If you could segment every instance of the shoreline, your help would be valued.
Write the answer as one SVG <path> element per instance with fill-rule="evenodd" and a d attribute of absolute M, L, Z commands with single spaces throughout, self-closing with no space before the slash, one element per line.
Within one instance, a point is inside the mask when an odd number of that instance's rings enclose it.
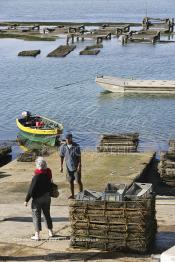
<path fill-rule="evenodd" d="M 48 21 L 0 21 L 0 26 L 6 26 L 15 24 L 22 25 L 31 25 L 35 24 L 40 25 L 51 26 L 58 25 L 56 26 L 63 25 L 69 26 L 76 25 L 82 25 L 82 24 L 86 26 L 101 26 L 105 24 L 116 25 L 116 26 L 121 25 L 139 26 L 143 25 L 142 24 L 141 22 L 107 22 L 103 21 L 105 22 L 73 22 L 55 21 L 56 22 L 52 21 L 50 22 Z"/>

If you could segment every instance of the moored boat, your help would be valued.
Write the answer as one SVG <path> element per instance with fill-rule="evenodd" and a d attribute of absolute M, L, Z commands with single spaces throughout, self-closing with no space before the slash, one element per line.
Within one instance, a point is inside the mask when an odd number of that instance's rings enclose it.
<path fill-rule="evenodd" d="M 95 80 L 95 82 L 101 86 L 106 90 L 111 91 L 109 92 L 124 93 L 136 93 L 163 94 L 175 94 L 175 80 L 144 80 L 128 79 L 116 77 L 106 76 L 97 76 Z"/>
<path fill-rule="evenodd" d="M 42 116 L 38 115 L 33 115 L 29 112 L 25 111 L 22 114 L 22 118 L 17 118 L 16 121 L 17 127 L 19 128 L 20 132 L 20 138 L 25 139 L 31 140 L 31 141 L 49 145 L 51 146 L 55 146 L 56 145 L 61 134 L 63 130 L 63 126 L 62 124 Z"/>

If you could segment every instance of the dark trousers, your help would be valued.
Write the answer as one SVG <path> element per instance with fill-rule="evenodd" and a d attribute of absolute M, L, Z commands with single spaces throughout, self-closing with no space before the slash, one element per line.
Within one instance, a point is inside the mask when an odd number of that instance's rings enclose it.
<path fill-rule="evenodd" d="M 52 229 L 53 228 L 52 221 L 50 214 L 51 197 L 50 197 L 49 193 L 47 193 L 42 196 L 38 198 L 32 200 L 31 209 L 32 207 L 32 214 L 34 226 L 36 231 L 38 232 L 42 230 L 41 221 L 41 211 L 42 211 L 44 218 L 45 223 L 47 228 L 50 229 Z"/>

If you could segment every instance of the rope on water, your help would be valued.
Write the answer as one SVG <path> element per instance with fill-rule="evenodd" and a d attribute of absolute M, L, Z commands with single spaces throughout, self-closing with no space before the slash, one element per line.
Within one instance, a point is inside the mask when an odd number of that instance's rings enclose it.
<path fill-rule="evenodd" d="M 88 78 L 83 80 L 70 83 L 69 83 L 55 87 L 54 89 L 58 89 L 64 87 L 70 86 L 80 83 L 92 80 L 94 78 Z"/>

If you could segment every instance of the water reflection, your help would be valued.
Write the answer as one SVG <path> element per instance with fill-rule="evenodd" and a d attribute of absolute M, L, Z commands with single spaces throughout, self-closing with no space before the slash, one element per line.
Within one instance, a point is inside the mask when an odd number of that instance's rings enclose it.
<path fill-rule="evenodd" d="M 104 100 L 117 99 L 115 100 L 122 98 L 126 97 L 125 96 L 125 94 L 123 93 L 114 93 L 106 90 L 101 92 L 100 93 L 98 97 L 100 100 Z"/>
<path fill-rule="evenodd" d="M 121 99 L 119 98 L 128 99 L 138 99 L 136 100 L 143 99 L 149 99 L 147 100 L 153 99 L 158 100 L 163 99 L 161 100 L 166 99 L 174 100 L 175 98 L 175 94 L 150 94 L 142 93 L 144 94 L 138 93 L 114 93 L 106 90 L 101 92 L 100 93 L 98 98 L 102 100 L 115 99 Z"/>

